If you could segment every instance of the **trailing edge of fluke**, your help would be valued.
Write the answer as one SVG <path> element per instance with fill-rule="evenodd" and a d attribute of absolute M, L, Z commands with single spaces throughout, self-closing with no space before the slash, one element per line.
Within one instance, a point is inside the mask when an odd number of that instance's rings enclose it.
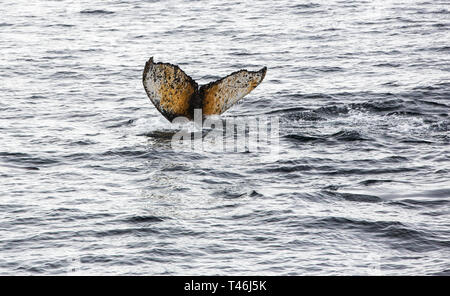
<path fill-rule="evenodd" d="M 184 116 L 191 120 L 194 118 L 194 109 L 201 109 L 204 116 L 221 114 L 231 107 L 249 93 L 261 83 L 265 76 L 267 69 L 268 68 L 264 67 L 258 71 L 248 71 L 244 69 L 234 72 L 227 76 L 216 81 L 200 86 L 189 76 L 182 71 L 178 66 L 167 63 L 155 63 L 152 56 L 146 63 L 143 74 L 143 83 L 145 91 L 152 102 L 161 114 L 170 121 L 179 116 Z"/>

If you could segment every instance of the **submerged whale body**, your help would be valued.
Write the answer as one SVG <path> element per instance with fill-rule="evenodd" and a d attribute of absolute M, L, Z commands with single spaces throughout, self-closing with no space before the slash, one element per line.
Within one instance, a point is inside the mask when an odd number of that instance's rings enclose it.
<path fill-rule="evenodd" d="M 231 107 L 249 93 L 261 83 L 265 76 L 267 68 L 265 67 L 257 71 L 240 70 L 218 80 L 199 87 L 197 83 L 189 76 L 182 71 L 178 66 L 167 63 L 155 63 L 152 56 L 146 63 L 143 74 L 143 83 L 145 91 L 152 102 L 161 114 L 170 121 L 179 116 L 183 116 L 192 120 L 194 116 L 194 109 L 201 109 L 204 116 L 221 114 Z"/>

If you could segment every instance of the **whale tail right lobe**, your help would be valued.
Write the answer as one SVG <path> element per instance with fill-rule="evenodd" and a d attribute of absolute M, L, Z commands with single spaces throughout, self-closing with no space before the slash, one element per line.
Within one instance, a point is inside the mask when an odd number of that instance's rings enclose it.
<path fill-rule="evenodd" d="M 199 91 L 199 95 L 202 99 L 202 107 L 203 115 L 207 116 L 210 115 L 220 115 L 240 100 L 249 93 L 261 83 L 265 76 L 267 70 L 266 66 L 258 71 L 253 71 L 241 70 L 234 72 L 229 75 L 214 82 L 201 86 Z"/>

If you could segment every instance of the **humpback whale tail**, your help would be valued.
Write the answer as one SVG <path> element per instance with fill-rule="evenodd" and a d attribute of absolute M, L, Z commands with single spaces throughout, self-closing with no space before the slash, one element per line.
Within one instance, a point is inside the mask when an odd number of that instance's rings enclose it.
<path fill-rule="evenodd" d="M 178 66 L 167 63 L 155 63 L 152 56 L 146 63 L 143 74 L 143 83 L 145 91 L 152 102 L 161 114 L 170 121 L 179 116 L 183 116 L 193 120 L 194 109 L 201 108 L 204 116 L 213 115 L 218 115 L 223 113 L 249 93 L 261 83 L 265 76 L 267 68 L 265 67 L 257 71 L 240 70 L 216 81 L 204 85 L 199 88 L 197 83 L 189 76 L 182 71 Z"/>

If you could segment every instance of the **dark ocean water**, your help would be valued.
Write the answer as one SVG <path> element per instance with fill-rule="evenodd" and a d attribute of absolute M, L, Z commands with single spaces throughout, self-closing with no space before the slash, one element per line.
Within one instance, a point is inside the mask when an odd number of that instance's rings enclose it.
<path fill-rule="evenodd" d="M 0 274 L 32 275 L 49 274 L 243 275 L 351 275 L 450 274 L 450 17 L 449 1 L 251 1 L 6 1 L 0 8 Z M 151 55 L 155 60 L 177 64 L 199 83 L 205 83 L 242 68 L 254 70 L 268 66 L 266 80 L 239 104 L 223 114 L 222 118 L 241 118 L 245 116 L 276 116 L 280 119 L 279 158 L 271 159 L 260 153 L 173 152 L 170 143 L 173 127 L 154 108 L 142 88 L 142 67 Z"/>

